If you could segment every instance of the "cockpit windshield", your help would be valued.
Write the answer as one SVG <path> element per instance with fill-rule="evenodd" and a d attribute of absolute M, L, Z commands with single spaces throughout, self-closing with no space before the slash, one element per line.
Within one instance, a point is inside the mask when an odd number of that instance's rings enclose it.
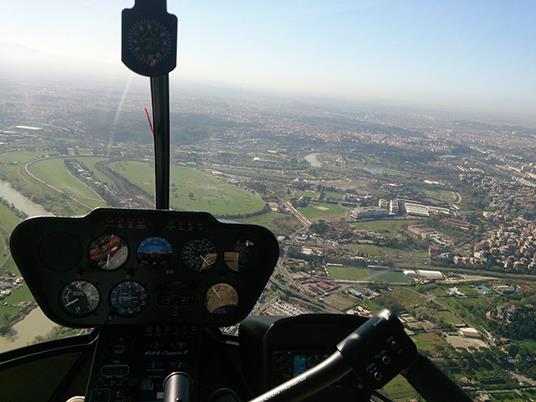
<path fill-rule="evenodd" d="M 536 7 L 534 2 L 447 2 L 443 3 L 355 1 L 193 2 L 168 0 L 168 10 L 178 16 L 178 66 L 170 75 L 170 210 L 208 212 L 224 223 L 257 224 L 271 230 L 279 242 L 280 261 L 250 314 L 288 316 L 315 312 L 368 316 L 385 307 L 398 313 L 415 343 L 461 385 L 478 391 L 483 400 L 531 400 L 536 397 L 536 270 Z M 38 306 L 10 254 L 9 239 L 14 228 L 26 218 L 36 216 L 82 216 L 101 208 L 155 209 L 155 168 L 151 95 L 147 80 L 130 72 L 121 62 L 121 9 L 132 7 L 132 1 L 28 1 L 1 4 L 0 26 L 0 353 L 48 340 L 88 333 L 92 328 L 74 329 L 52 323 Z M 114 274 L 130 263 L 156 270 L 174 270 L 177 263 L 192 272 L 210 272 L 219 257 L 229 273 L 252 275 L 264 262 L 255 233 L 221 242 L 200 236 L 186 240 L 178 250 L 172 236 L 152 235 L 134 242 L 112 230 L 95 234 L 80 254 L 95 271 Z M 95 310 L 102 296 L 111 299 L 126 316 L 141 311 L 147 301 L 141 296 L 133 306 L 131 292 L 142 294 L 143 283 L 119 284 L 105 295 L 93 283 L 75 279 L 58 291 L 65 310 L 75 321 Z M 212 315 L 232 313 L 243 296 L 237 287 L 224 282 L 209 289 L 204 305 Z M 53 276 L 68 264 L 70 240 L 61 234 L 40 248 Z M 152 49 L 154 60 L 165 56 L 167 36 L 162 28 L 142 26 L 144 46 Z M 387 390 L 396 400 L 410 400 L 415 394 L 403 379 L 390 382 Z M 115 215 L 114 227 L 141 227 L 149 223 Z M 198 222 L 173 222 L 174 226 L 194 230 Z M 237 335 L 238 327 L 221 326 L 226 335 Z M 164 295 L 164 302 L 179 303 L 173 295 Z M 220 306 L 221 293 L 230 299 Z"/>

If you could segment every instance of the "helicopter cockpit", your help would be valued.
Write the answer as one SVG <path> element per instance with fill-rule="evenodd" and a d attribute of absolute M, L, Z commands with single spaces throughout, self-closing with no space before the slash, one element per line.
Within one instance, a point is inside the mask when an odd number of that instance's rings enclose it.
<path fill-rule="evenodd" d="M 7 401 L 64 401 L 75 395 L 85 395 L 85 402 L 154 401 L 323 401 L 327 400 L 346 401 L 391 400 L 378 390 L 400 373 L 428 401 L 464 401 L 470 399 L 429 360 L 420 354 L 395 315 L 385 309 L 369 319 L 353 315 L 309 314 L 293 317 L 257 317 L 249 315 L 265 288 L 278 262 L 279 248 L 275 235 L 262 226 L 219 221 L 207 212 L 169 211 L 169 92 L 168 73 L 176 66 L 177 18 L 166 12 L 166 0 L 136 0 L 134 7 L 123 11 L 122 40 L 122 60 L 133 72 L 150 77 L 153 113 L 156 178 L 156 210 L 100 208 L 82 217 L 37 217 L 23 221 L 12 234 L 10 244 L 13 257 L 35 299 L 48 318 L 61 325 L 74 328 L 95 328 L 90 333 L 65 340 L 57 340 L 4 353 L 0 362 L 0 399 Z M 239 337 L 226 336 L 222 328 L 239 325 Z"/>

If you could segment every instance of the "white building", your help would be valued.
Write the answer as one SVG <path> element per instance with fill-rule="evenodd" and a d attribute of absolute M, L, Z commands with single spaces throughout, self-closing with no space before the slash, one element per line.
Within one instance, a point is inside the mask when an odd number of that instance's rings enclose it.
<path fill-rule="evenodd" d="M 459 331 L 462 336 L 469 338 L 481 338 L 481 336 L 479 332 L 474 328 L 468 327 L 464 328 L 461 328 Z"/>

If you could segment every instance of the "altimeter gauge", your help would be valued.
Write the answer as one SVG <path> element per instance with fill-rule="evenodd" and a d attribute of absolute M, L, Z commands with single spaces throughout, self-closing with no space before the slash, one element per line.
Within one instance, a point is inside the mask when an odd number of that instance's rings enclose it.
<path fill-rule="evenodd" d="M 100 295 L 98 289 L 90 282 L 83 280 L 75 280 L 66 285 L 63 289 L 60 296 L 62 308 L 70 315 L 78 317 L 85 316 L 95 311 L 99 304 L 100 300 Z"/>
<path fill-rule="evenodd" d="M 218 256 L 216 248 L 213 242 L 207 239 L 195 239 L 197 240 L 192 240 L 186 243 L 183 248 L 181 257 L 184 264 L 191 270 L 201 272 L 210 269 L 215 263 Z"/>

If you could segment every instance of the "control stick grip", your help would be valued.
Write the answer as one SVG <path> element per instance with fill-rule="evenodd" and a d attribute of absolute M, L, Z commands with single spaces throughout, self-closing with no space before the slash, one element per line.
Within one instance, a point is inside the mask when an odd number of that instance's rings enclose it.
<path fill-rule="evenodd" d="M 446 375 L 429 359 L 418 353 L 416 359 L 402 374 L 416 391 L 427 401 L 438 402 L 471 402 L 471 399 L 465 394 L 463 390 Z"/>
<path fill-rule="evenodd" d="M 191 381 L 190 377 L 187 373 L 183 372 L 173 372 L 167 376 L 164 380 L 163 384 L 164 388 L 164 402 L 190 402 L 190 391 Z"/>

